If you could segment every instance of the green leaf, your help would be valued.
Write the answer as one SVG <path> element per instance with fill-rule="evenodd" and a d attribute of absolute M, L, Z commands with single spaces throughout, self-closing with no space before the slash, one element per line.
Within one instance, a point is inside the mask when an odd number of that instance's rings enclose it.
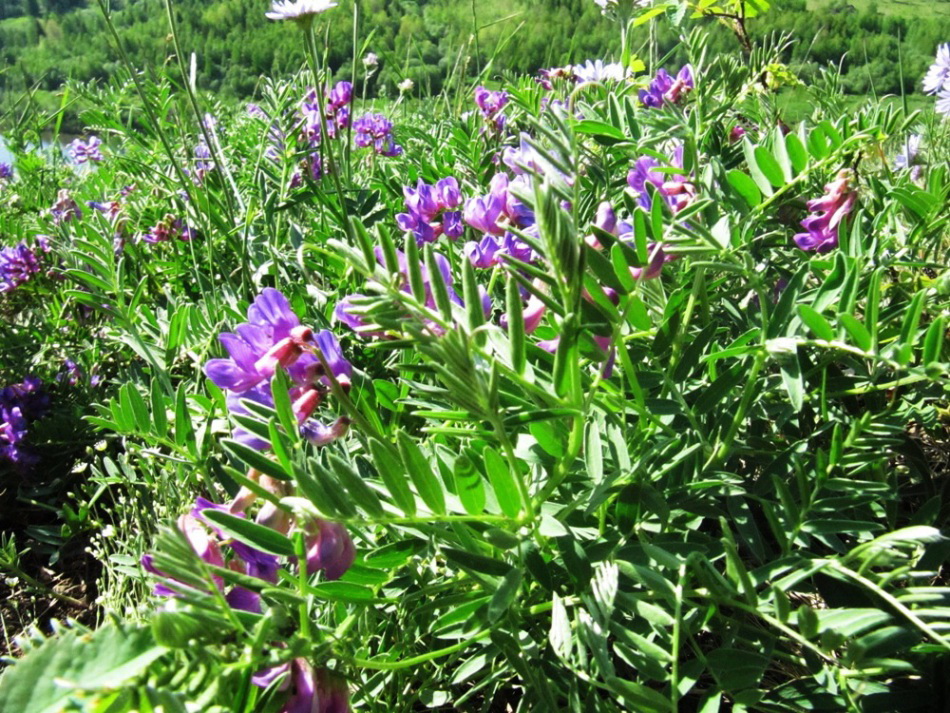
<path fill-rule="evenodd" d="M 332 452 L 328 457 L 330 465 L 341 483 L 357 505 L 372 517 L 382 517 L 385 513 L 381 503 L 376 494 L 350 464 Z"/>
<path fill-rule="evenodd" d="M 257 450 L 232 439 L 225 439 L 220 442 L 224 449 L 249 466 L 265 474 L 280 480 L 291 480 L 290 475 L 276 462 Z"/>
<path fill-rule="evenodd" d="M 782 169 L 778 162 L 766 148 L 762 146 L 757 146 L 754 151 L 755 160 L 761 172 L 774 187 L 780 187 L 784 185 L 785 181 Z"/>
<path fill-rule="evenodd" d="M 610 124 L 604 122 L 592 120 L 583 120 L 574 125 L 574 130 L 578 133 L 592 136 L 601 140 L 602 144 L 611 145 L 628 139 L 620 129 Z"/>
<path fill-rule="evenodd" d="M 738 169 L 732 169 L 727 174 L 727 179 L 729 183 L 733 188 L 745 201 L 750 207 L 754 207 L 760 204 L 762 200 L 762 194 L 754 180 L 746 173 Z"/>
<path fill-rule="evenodd" d="M 463 453 L 456 458 L 454 466 L 454 476 L 457 494 L 468 514 L 477 515 L 484 512 L 486 497 L 483 479 L 468 453 Z"/>
<path fill-rule="evenodd" d="M 753 180 L 757 186 L 765 195 L 770 196 L 773 194 L 772 184 L 759 165 L 757 158 L 757 149 L 746 136 L 742 141 L 743 151 L 749 171 Z"/>
<path fill-rule="evenodd" d="M 725 692 L 734 692 L 757 686 L 769 662 L 768 658 L 758 653 L 727 647 L 722 647 L 707 654 L 707 661 L 710 670 Z"/>
<path fill-rule="evenodd" d="M 851 314 L 843 313 L 838 315 L 838 321 L 845 329 L 859 348 L 867 352 L 871 350 L 872 344 L 871 336 L 864 324 Z"/>
<path fill-rule="evenodd" d="M 0 678 L 0 711 L 7 713 L 58 713 L 68 707 L 70 699 L 82 690 L 95 691 L 120 687 L 144 672 L 151 663 L 163 655 L 168 649 L 156 645 L 150 628 L 133 629 L 114 623 L 107 623 L 91 634 L 84 631 L 69 631 L 59 636 L 50 638 L 6 670 Z"/>
<path fill-rule="evenodd" d="M 793 167 L 797 173 L 804 171 L 808 164 L 808 155 L 804 145 L 799 136 L 793 133 L 789 133 L 785 138 L 785 144 L 787 153 Z"/>
<path fill-rule="evenodd" d="M 808 305 L 800 304 L 798 307 L 798 313 L 800 318 L 819 339 L 830 341 L 835 340 L 835 332 L 825 318 L 818 312 Z"/>
<path fill-rule="evenodd" d="M 379 441 L 370 437 L 369 444 L 374 464 L 395 503 L 403 513 L 411 517 L 415 516 L 416 512 L 415 498 L 409 487 L 405 472 L 400 461 L 391 450 L 387 448 Z"/>
<path fill-rule="evenodd" d="M 322 599 L 355 603 L 364 603 L 377 601 L 371 588 L 361 585 L 348 582 L 336 581 L 327 581 L 307 588 L 308 592 Z"/>
<path fill-rule="evenodd" d="M 158 378 L 153 378 L 150 389 L 150 405 L 152 413 L 152 421 L 155 433 L 161 438 L 166 437 L 168 430 L 168 422 L 165 403 L 165 395 L 164 390 Z"/>
<path fill-rule="evenodd" d="M 491 598 L 488 609 L 488 616 L 489 622 L 494 623 L 504 614 L 514 601 L 520 588 L 522 577 L 522 573 L 520 569 L 512 568 L 504 577 L 500 585 Z"/>
<path fill-rule="evenodd" d="M 220 528 L 226 535 L 260 550 L 274 555 L 285 556 L 293 556 L 295 552 L 293 544 L 288 537 L 266 526 L 258 524 L 245 518 L 238 517 L 216 509 L 210 508 L 202 511 L 202 515 Z"/>
<path fill-rule="evenodd" d="M 506 461 L 492 447 L 486 447 L 482 453 L 487 474 L 503 513 L 509 517 L 516 518 L 521 510 L 522 503 L 518 484 Z"/>
<path fill-rule="evenodd" d="M 435 475 L 428 460 L 424 455 L 417 444 L 403 431 L 399 431 L 397 435 L 398 449 L 403 463 L 421 498 L 432 511 L 441 515 L 446 513 L 445 498 L 442 485 Z"/>
<path fill-rule="evenodd" d="M 924 365 L 940 360 L 944 336 L 944 318 L 941 316 L 932 322 L 926 333 L 924 340 L 921 362 Z"/>

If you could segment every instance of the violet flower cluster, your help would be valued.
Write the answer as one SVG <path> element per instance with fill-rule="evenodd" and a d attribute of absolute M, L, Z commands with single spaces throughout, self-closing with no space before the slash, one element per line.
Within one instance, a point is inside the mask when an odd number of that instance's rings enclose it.
<path fill-rule="evenodd" d="M 37 464 L 38 458 L 26 443 L 30 425 L 45 415 L 50 405 L 50 398 L 43 388 L 42 381 L 35 377 L 26 377 L 22 383 L 8 386 L 0 390 L 0 460 L 5 461 L 21 471 Z"/>
<path fill-rule="evenodd" d="M 335 318 L 359 334 L 370 337 L 385 338 L 388 334 L 374 329 L 374 324 L 365 317 L 363 305 L 372 299 L 362 294 L 351 294 L 338 301 L 334 311 Z M 437 268 L 452 303 L 462 307 L 465 303 L 453 288 L 453 278 L 448 260 L 441 254 L 435 253 L 434 257 Z M 424 284 L 425 306 L 433 311 L 438 309 L 432 286 L 432 279 L 425 263 L 421 261 L 420 268 Z M 408 294 L 412 292 L 409 282 L 408 265 L 405 254 L 401 251 L 397 251 L 399 270 L 402 280 L 400 290 Z M 486 316 L 491 313 L 491 300 L 485 288 L 479 285 L 479 294 L 483 310 Z M 433 334 L 442 334 L 444 331 L 441 326 L 427 319 L 426 326 Z M 382 249 L 377 247 L 375 252 L 378 263 L 385 266 L 385 259 Z"/>
<path fill-rule="evenodd" d="M 231 414 L 250 415 L 242 401 L 247 400 L 273 408 L 274 402 L 270 380 L 278 369 L 284 369 L 293 383 L 289 393 L 302 436 L 318 445 L 324 445 L 344 435 L 349 425 L 349 419 L 341 418 L 329 427 L 310 417 L 325 398 L 331 383 L 326 368 L 345 389 L 349 387 L 352 365 L 344 358 L 339 343 L 331 331 L 325 330 L 315 334 L 311 328 L 302 325 L 284 295 L 272 288 L 265 288 L 248 309 L 248 322 L 238 326 L 233 333 L 223 333 L 218 337 L 230 356 L 225 359 L 212 359 L 205 364 L 204 372 L 217 386 L 228 391 L 227 401 Z M 267 442 L 242 429 L 235 430 L 235 440 L 262 451 L 270 446 Z"/>
<path fill-rule="evenodd" d="M 461 208 L 463 200 L 456 178 L 449 176 L 438 181 L 432 186 L 419 179 L 415 189 L 407 186 L 403 189 L 406 212 L 397 215 L 396 220 L 402 230 L 413 233 L 419 244 L 434 242 L 443 234 L 453 240 L 459 239 L 464 232 Z"/>
<path fill-rule="evenodd" d="M 89 162 L 100 162 L 104 159 L 100 149 L 102 141 L 96 136 L 91 136 L 85 141 L 78 138 L 69 144 L 68 149 L 68 153 L 72 161 L 77 165 Z"/>
<path fill-rule="evenodd" d="M 530 233 L 536 231 L 534 212 L 515 196 L 512 187 L 519 184 L 527 186 L 529 180 L 525 174 L 511 179 L 505 173 L 498 173 L 491 180 L 488 194 L 468 200 L 464 210 L 464 222 L 485 235 L 478 241 L 469 241 L 463 251 L 475 267 L 486 268 L 499 264 L 508 255 L 524 262 L 532 262 L 537 258 L 532 248 L 509 229 L 516 229 Z"/>
<path fill-rule="evenodd" d="M 247 503 L 239 497 L 231 506 L 214 503 L 200 496 L 190 513 L 182 515 L 177 522 L 178 529 L 183 533 L 194 551 L 206 564 L 232 570 L 273 584 L 277 584 L 279 564 L 278 557 L 226 536 L 204 513 L 209 510 L 216 510 L 244 519 Z M 349 568 L 355 559 L 355 547 L 344 525 L 318 520 L 303 525 L 304 541 L 307 553 L 305 565 L 308 576 L 323 570 L 325 580 L 338 580 Z M 187 591 L 188 586 L 156 568 L 153 555 L 145 554 L 140 561 L 143 569 L 159 578 L 152 592 L 158 596 L 176 597 Z M 233 586 L 225 594 L 226 601 L 233 609 L 261 613 L 261 599 L 258 593 L 245 587 Z M 256 522 L 287 534 L 294 525 L 288 517 L 274 517 L 276 509 L 268 504 L 260 509 Z M 225 588 L 223 579 L 213 574 L 214 585 L 223 592 Z"/>
<path fill-rule="evenodd" d="M 0 249 L 0 293 L 7 293 L 11 292 L 30 280 L 35 275 L 41 271 L 41 264 L 37 253 L 23 241 L 14 246 Z"/>
<path fill-rule="evenodd" d="M 506 118 L 502 111 L 509 101 L 509 95 L 505 90 L 495 91 L 480 86 L 475 89 L 474 97 L 475 102 L 483 118 L 495 131 L 500 132 L 504 129 Z"/>
<path fill-rule="evenodd" d="M 400 156 L 403 152 L 403 148 L 396 143 L 392 134 L 394 124 L 381 114 L 375 113 L 364 115 L 355 120 L 353 124 L 356 145 L 362 148 L 372 147 L 376 154 L 389 157 Z"/>
<path fill-rule="evenodd" d="M 674 78 L 667 73 L 665 69 L 660 69 L 647 88 L 640 90 L 639 97 L 641 104 L 650 108 L 660 108 L 665 103 L 678 104 L 688 92 L 695 88 L 691 65 L 687 64 L 683 66 Z"/>
<path fill-rule="evenodd" d="M 857 195 L 850 185 L 851 173 L 845 169 L 838 172 L 835 180 L 825 186 L 825 194 L 820 198 L 807 201 L 807 207 L 811 214 L 800 223 L 806 232 L 795 234 L 794 241 L 801 250 L 825 253 L 837 247 L 839 242 L 839 227 L 854 207 Z"/>
<path fill-rule="evenodd" d="M 13 169 L 11 165 L 4 162 L 0 162 L 0 180 L 5 181 L 10 181 L 13 177 Z"/>

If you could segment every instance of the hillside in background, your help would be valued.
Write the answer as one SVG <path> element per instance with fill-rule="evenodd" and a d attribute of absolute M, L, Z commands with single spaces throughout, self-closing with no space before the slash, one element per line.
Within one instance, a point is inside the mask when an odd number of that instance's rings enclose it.
<path fill-rule="evenodd" d="M 409 77 L 420 94 L 438 92 L 456 70 L 473 77 L 492 57 L 495 75 L 503 70 L 534 72 L 537 68 L 617 55 L 617 37 L 593 0 L 478 0 L 474 5 L 468 0 L 361 0 L 360 5 L 360 53 L 371 51 L 380 56 L 380 66 L 369 80 L 368 95 L 394 96 L 396 84 Z M 779 0 L 767 14 L 750 22 L 750 33 L 760 38 L 782 31 L 794 38 L 785 54 L 793 69 L 807 83 L 828 63 L 841 64 L 845 91 L 856 94 L 915 92 L 938 43 L 950 39 L 950 2 L 827 2 L 823 0 Z M 0 7 L 0 91 L 6 94 L 34 87 L 41 92 L 55 91 L 66 79 L 105 80 L 119 67 L 97 0 L 15 0 Z M 199 87 L 216 92 L 221 99 L 253 97 L 261 76 L 286 76 L 298 67 L 299 57 L 285 27 L 265 20 L 266 0 L 174 0 L 183 52 L 195 52 Z M 164 0 L 125 0 L 112 4 L 114 21 L 136 66 L 161 65 L 173 52 Z M 350 77 L 353 52 L 352 0 L 342 0 L 340 11 L 332 13 L 326 42 L 329 64 L 339 77 Z M 711 20 L 710 49 L 715 52 L 731 51 L 736 45 L 731 29 Z M 670 49 L 670 64 L 684 60 L 669 29 L 658 38 L 660 49 Z"/>

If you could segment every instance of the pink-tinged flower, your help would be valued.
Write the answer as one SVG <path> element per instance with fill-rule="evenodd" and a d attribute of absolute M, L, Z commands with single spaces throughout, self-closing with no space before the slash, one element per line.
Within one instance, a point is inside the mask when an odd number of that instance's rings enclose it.
<path fill-rule="evenodd" d="M 677 104 L 690 91 L 695 87 L 691 67 L 688 63 L 680 69 L 675 78 L 670 76 L 665 69 L 660 69 L 647 88 L 639 91 L 639 98 L 642 105 L 651 108 L 659 108 L 665 103 Z"/>
<path fill-rule="evenodd" d="M 141 236 L 141 240 L 146 243 L 154 244 L 171 241 L 176 239 L 187 243 L 195 237 L 194 231 L 179 218 L 177 218 L 171 214 L 166 214 L 163 219 L 151 227 L 148 232 Z"/>
<path fill-rule="evenodd" d="M 652 184 L 674 213 L 679 212 L 693 201 L 695 194 L 695 187 L 686 176 L 655 170 L 663 165 L 651 156 L 643 156 L 636 161 L 627 178 L 628 185 L 636 192 L 639 205 L 649 211 L 653 203 L 646 183 Z M 683 169 L 683 147 L 679 144 L 674 150 L 671 156 L 669 167 Z"/>
<path fill-rule="evenodd" d="M 515 196 L 511 189 L 517 184 L 523 185 L 527 183 L 526 177 L 520 176 L 510 181 L 506 174 L 498 173 L 491 179 L 488 195 L 470 199 L 466 204 L 463 216 L 465 221 L 478 231 L 502 237 L 509 227 L 525 229 L 535 224 L 535 217 L 532 211 Z"/>
<path fill-rule="evenodd" d="M 212 538 L 204 525 L 191 513 L 180 516 L 177 523 L 178 529 L 182 532 L 197 555 L 207 564 L 218 567 L 224 567 L 224 559 L 218 542 Z M 141 565 L 147 572 L 161 578 L 154 586 L 153 593 L 158 596 L 165 596 L 174 597 L 181 596 L 181 589 L 188 586 L 176 580 L 155 567 L 152 555 L 146 554 L 141 557 Z M 223 590 L 224 586 L 223 580 L 216 575 L 212 578 L 218 590 Z"/>
<path fill-rule="evenodd" d="M 633 244 L 635 240 L 632 226 L 627 222 L 618 220 L 609 202 L 603 202 L 599 205 L 593 225 L 601 230 L 617 237 L 620 242 Z M 662 244 L 652 242 L 647 245 L 647 265 L 628 268 L 632 279 L 654 279 L 660 276 L 663 264 L 675 260 L 675 256 L 666 253 Z M 593 248 L 600 250 L 603 246 L 594 234 L 585 237 L 585 242 Z M 613 301 L 612 290 L 606 296 Z"/>
<path fill-rule="evenodd" d="M 557 67 L 539 70 L 538 76 L 535 80 L 546 90 L 551 91 L 553 88 L 553 83 L 557 80 L 574 81 L 576 78 L 573 67 L 570 65 L 563 67 Z"/>
<path fill-rule="evenodd" d="M 311 575 L 320 570 L 324 571 L 324 578 L 328 580 L 337 580 L 348 570 L 355 560 L 355 548 L 346 528 L 342 524 L 320 520 L 306 524 L 307 535 L 305 539 L 307 573 Z"/>
<path fill-rule="evenodd" d="M 275 0 L 272 4 L 270 11 L 264 14 L 267 18 L 275 21 L 290 20 L 298 22 L 310 22 L 313 17 L 337 6 L 337 3 L 332 0 Z"/>
<path fill-rule="evenodd" d="M 857 196 L 850 186 L 851 173 L 846 169 L 838 172 L 835 180 L 825 186 L 825 195 L 818 199 L 808 201 L 807 206 L 811 215 L 800 223 L 806 232 L 794 235 L 794 241 L 801 250 L 825 253 L 838 246 L 839 238 L 839 227 L 847 216 L 853 209 Z"/>
<path fill-rule="evenodd" d="M 57 195 L 57 199 L 50 210 L 50 214 L 53 220 L 54 224 L 58 225 L 75 220 L 81 220 L 82 216 L 82 212 L 75 200 L 73 200 L 67 189 L 61 189 Z"/>
<path fill-rule="evenodd" d="M 74 163 L 79 164 L 90 162 L 99 162 L 104 159 L 100 150 L 101 140 L 96 136 L 91 136 L 87 141 L 77 138 L 68 147 L 68 152 L 70 157 Z"/>
<path fill-rule="evenodd" d="M 741 140 L 747 133 L 746 129 L 740 125 L 736 124 L 738 125 L 733 126 L 729 134 L 729 139 L 730 143 L 735 143 Z"/>
<path fill-rule="evenodd" d="M 293 661 L 266 669 L 252 676 L 251 682 L 261 688 L 267 688 L 275 684 L 278 692 L 290 694 L 278 713 L 349 713 L 348 690 L 344 680 L 325 669 L 314 670 L 305 658 L 295 658 Z"/>

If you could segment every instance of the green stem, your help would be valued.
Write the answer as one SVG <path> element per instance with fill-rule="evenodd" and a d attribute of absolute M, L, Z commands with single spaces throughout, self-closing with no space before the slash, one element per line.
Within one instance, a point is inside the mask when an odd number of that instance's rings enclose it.
<path fill-rule="evenodd" d="M 739 408 L 736 413 L 725 437 L 703 468 L 709 468 L 719 466 L 728 457 L 731 446 L 745 418 L 747 412 L 750 407 L 758 386 L 757 379 L 760 372 L 764 365 L 767 355 L 763 349 L 756 353 L 752 368 L 748 374 Z"/>

